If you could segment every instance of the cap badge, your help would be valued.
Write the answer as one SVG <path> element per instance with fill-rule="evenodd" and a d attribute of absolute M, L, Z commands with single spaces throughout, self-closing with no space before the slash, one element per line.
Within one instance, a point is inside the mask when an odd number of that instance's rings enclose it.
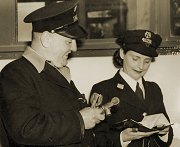
<path fill-rule="evenodd" d="M 73 20 L 75 23 L 78 19 L 77 13 L 74 17 L 73 15 Z"/>
<path fill-rule="evenodd" d="M 145 34 L 146 39 L 147 38 L 151 38 L 151 32 L 146 31 Z"/>
<path fill-rule="evenodd" d="M 142 39 L 143 43 L 144 42 L 147 47 L 148 47 L 152 44 L 152 40 L 150 39 L 151 37 L 151 32 L 146 31 L 144 37 Z"/>
<path fill-rule="evenodd" d="M 74 8 L 74 13 L 76 13 L 77 8 L 77 4 Z"/>
<path fill-rule="evenodd" d="M 75 23 L 78 19 L 78 18 L 76 10 L 77 12 L 77 6 L 74 7 L 74 11 L 73 15 L 74 13 L 73 20 Z"/>

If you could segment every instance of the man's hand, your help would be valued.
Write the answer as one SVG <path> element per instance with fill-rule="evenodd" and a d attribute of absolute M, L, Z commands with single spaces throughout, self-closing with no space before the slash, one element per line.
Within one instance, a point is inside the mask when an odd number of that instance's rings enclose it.
<path fill-rule="evenodd" d="M 104 109 L 99 108 L 95 108 L 87 107 L 85 108 L 81 110 L 80 109 L 80 113 L 83 119 L 85 125 L 85 129 L 89 129 L 93 128 L 96 124 L 100 123 L 101 121 L 105 119 L 105 114 L 103 110 Z"/>
<path fill-rule="evenodd" d="M 128 128 L 126 129 L 121 132 L 122 138 L 122 139 L 124 142 L 129 141 L 130 141 L 146 137 L 150 136 L 155 133 L 158 133 L 160 131 L 143 132 L 137 130 L 139 129 L 135 128 Z"/>

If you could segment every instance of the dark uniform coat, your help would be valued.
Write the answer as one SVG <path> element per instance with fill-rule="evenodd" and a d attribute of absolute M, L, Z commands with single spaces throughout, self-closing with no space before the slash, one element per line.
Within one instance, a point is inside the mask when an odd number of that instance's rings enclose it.
<path fill-rule="evenodd" d="M 95 92 L 103 95 L 103 100 L 102 104 L 109 102 L 113 97 L 117 97 L 120 99 L 120 103 L 116 106 L 114 106 L 111 110 L 112 113 L 111 116 L 107 117 L 105 122 L 100 124 L 96 126 L 95 130 L 96 140 L 97 147 L 121 147 L 120 138 L 120 131 L 114 130 L 111 129 L 112 124 L 113 124 L 126 119 L 133 119 L 136 121 L 141 121 L 143 118 L 143 114 L 145 113 L 149 114 L 163 113 L 166 117 L 169 121 L 169 119 L 164 106 L 162 93 L 159 87 L 156 83 L 145 81 L 143 78 L 143 83 L 145 90 L 145 102 L 140 101 L 135 93 L 122 77 L 120 76 L 119 71 L 118 71 L 114 77 L 110 79 L 101 82 L 94 85 L 92 89 L 91 94 Z M 148 138 L 131 141 L 131 143 L 127 146 L 130 147 L 148 147 L 147 143 L 148 144 L 152 147 L 166 147 L 170 145 L 172 141 L 173 134 L 172 131 L 172 127 L 169 132 L 169 138 L 167 143 L 163 142 L 157 135 L 154 135 Z"/>
<path fill-rule="evenodd" d="M 91 130 L 88 132 L 84 131 L 84 124 L 81 116 L 79 110 L 87 106 L 87 102 L 81 93 L 77 89 L 72 81 L 69 84 L 67 81 L 56 69 L 47 63 L 45 63 L 44 69 L 39 73 L 33 65 L 25 58 L 23 57 L 8 64 L 2 71 L 1 74 L 1 109 L 3 121 L 6 127 L 6 130 L 9 136 L 10 140 L 19 145 L 15 146 L 23 146 L 29 145 L 33 147 L 37 145 L 42 146 L 47 146 L 52 147 L 52 146 L 75 147 L 93 147 L 93 139 Z M 11 147 L 14 145 L 10 145 Z"/>

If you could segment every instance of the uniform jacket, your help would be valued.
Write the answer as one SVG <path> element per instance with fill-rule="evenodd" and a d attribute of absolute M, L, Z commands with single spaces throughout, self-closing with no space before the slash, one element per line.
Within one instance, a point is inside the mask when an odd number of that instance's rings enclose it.
<path fill-rule="evenodd" d="M 112 124 L 113 124 L 126 119 L 133 119 L 136 121 L 141 121 L 143 118 L 143 114 L 149 114 L 163 113 L 167 118 L 169 120 L 168 116 L 165 109 L 163 101 L 163 96 L 161 91 L 159 87 L 156 83 L 143 80 L 143 84 L 145 89 L 145 100 L 144 102 L 140 101 L 135 93 L 126 82 L 120 75 L 118 71 L 114 77 L 110 79 L 101 82 L 94 85 L 92 89 L 91 94 L 95 92 L 103 95 L 103 100 L 102 104 L 104 104 L 110 101 L 113 97 L 117 97 L 120 99 L 120 103 L 112 108 L 111 111 L 112 112 L 111 116 L 108 116 L 104 122 L 97 125 L 95 129 L 96 141 L 97 147 L 121 147 L 120 138 L 120 131 L 114 130 L 111 128 Z M 129 147 L 144 147 L 148 146 L 147 143 L 149 143 L 150 147 L 165 147 L 170 145 L 172 141 L 173 134 L 172 131 L 172 127 L 169 132 L 169 138 L 167 143 L 163 142 L 157 135 L 154 135 L 150 137 L 145 139 L 141 139 L 133 141 L 127 146 Z"/>
<path fill-rule="evenodd" d="M 45 63 L 44 69 L 39 73 L 33 65 L 25 58 L 23 57 L 19 59 L 12 62 L 5 67 L 1 72 L 1 95 L 0 99 L 1 105 L 1 110 L 3 121 L 10 139 L 18 145 L 14 146 L 25 146 L 29 145 L 30 147 L 39 146 L 47 146 L 52 147 L 52 146 L 75 147 L 92 147 L 93 143 L 92 132 L 84 130 L 84 124 L 81 116 L 79 111 L 87 105 L 86 99 L 83 96 L 77 89 L 72 81 L 70 83 L 53 67 L 47 63 Z"/>

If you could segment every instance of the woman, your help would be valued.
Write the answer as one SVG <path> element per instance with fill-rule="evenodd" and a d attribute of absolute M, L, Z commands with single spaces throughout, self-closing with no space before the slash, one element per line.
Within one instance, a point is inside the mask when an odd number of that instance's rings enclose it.
<path fill-rule="evenodd" d="M 113 128 L 113 125 L 119 122 L 123 121 L 127 119 L 132 119 L 139 123 L 146 116 L 162 113 L 169 122 L 169 118 L 166 112 L 165 107 L 163 101 L 163 96 L 160 87 L 156 83 L 144 80 L 144 76 L 148 70 L 151 64 L 158 55 L 156 50 L 160 44 L 162 40 L 159 35 L 147 30 L 128 30 L 121 36 L 115 42 L 120 45 L 120 49 L 115 52 L 113 58 L 114 65 L 119 68 L 119 69 L 113 78 L 100 82 L 94 85 L 91 92 L 91 99 L 94 93 L 101 94 L 103 98 L 102 101 L 102 105 L 110 101 L 113 97 L 118 97 L 121 103 L 111 108 L 111 115 L 107 117 L 105 121 L 97 126 L 94 130 L 96 137 L 96 147 L 119 147 L 123 146 L 134 147 L 165 147 L 170 145 L 172 141 L 173 135 L 172 128 L 168 126 L 160 130 L 154 130 L 146 131 L 140 130 L 136 127 L 128 126 L 120 128 L 122 129 Z M 160 122 L 154 127 L 158 127 L 164 124 Z"/>

